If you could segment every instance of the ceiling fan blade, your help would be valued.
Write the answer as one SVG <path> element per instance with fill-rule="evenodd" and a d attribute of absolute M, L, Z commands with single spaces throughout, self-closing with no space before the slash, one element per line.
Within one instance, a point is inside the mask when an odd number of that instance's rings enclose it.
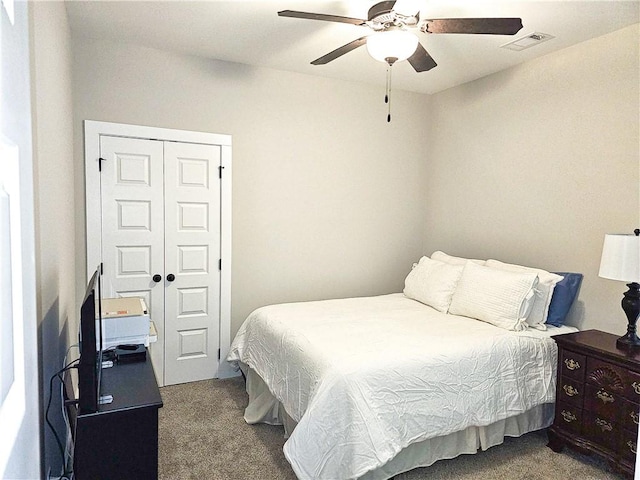
<path fill-rule="evenodd" d="M 392 8 L 395 12 L 406 16 L 413 15 L 417 14 L 420 10 L 421 4 L 421 0 L 397 0 Z"/>
<path fill-rule="evenodd" d="M 373 19 L 382 15 L 388 14 L 393 11 L 397 1 L 393 0 L 391 1 L 384 1 L 377 3 L 371 7 L 368 11 L 368 20 L 373 20 Z"/>
<path fill-rule="evenodd" d="M 315 65 L 319 65 L 326 64 L 335 59 L 361 46 L 366 43 L 366 36 L 355 40 L 342 46 L 327 54 L 311 62 L 311 64 Z"/>
<path fill-rule="evenodd" d="M 357 18 L 333 15 L 313 13 L 289 10 L 278 11 L 278 16 L 297 18 L 317 20 L 334 22 L 345 23 L 356 25 L 366 25 L 366 20 Z"/>
<path fill-rule="evenodd" d="M 422 72 L 427 71 L 437 66 L 437 64 L 427 51 L 424 48 L 419 42 L 416 49 L 416 51 L 406 60 L 409 62 L 416 72 Z"/>
<path fill-rule="evenodd" d="M 449 33 L 472 34 L 490 34 L 513 35 L 523 27 L 521 18 L 452 18 L 450 19 L 443 19 L 427 20 L 425 33 Z"/>

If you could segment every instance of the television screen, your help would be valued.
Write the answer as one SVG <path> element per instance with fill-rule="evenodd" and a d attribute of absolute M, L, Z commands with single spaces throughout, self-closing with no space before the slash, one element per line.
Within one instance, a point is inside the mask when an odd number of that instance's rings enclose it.
<path fill-rule="evenodd" d="M 79 340 L 80 350 L 80 356 L 78 368 L 78 384 L 79 394 L 78 403 L 81 414 L 97 412 L 100 396 L 100 387 L 102 360 L 102 343 L 100 273 L 100 269 L 98 266 L 88 283 L 80 311 L 80 336 Z"/>

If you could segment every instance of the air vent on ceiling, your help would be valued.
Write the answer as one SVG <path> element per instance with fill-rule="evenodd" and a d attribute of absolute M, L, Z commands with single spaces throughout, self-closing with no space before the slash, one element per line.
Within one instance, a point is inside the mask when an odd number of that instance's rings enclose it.
<path fill-rule="evenodd" d="M 520 51 L 542 43 L 555 37 L 551 35 L 539 32 L 534 32 L 527 35 L 514 40 L 505 44 L 501 45 L 501 48 L 512 49 L 510 50 Z"/>

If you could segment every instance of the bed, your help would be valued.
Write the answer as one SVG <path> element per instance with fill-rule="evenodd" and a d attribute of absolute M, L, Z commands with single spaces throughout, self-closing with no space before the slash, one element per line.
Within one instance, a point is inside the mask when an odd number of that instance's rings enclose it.
<path fill-rule="evenodd" d="M 574 327 L 545 325 L 543 329 L 524 326 L 516 331 L 499 327 L 489 322 L 451 313 L 451 300 L 445 312 L 407 296 L 408 289 L 404 292 L 388 295 L 272 305 L 255 310 L 242 325 L 233 342 L 227 359 L 244 372 L 249 398 L 244 419 L 249 423 L 284 424 L 287 438 L 283 452 L 299 479 L 384 479 L 420 466 L 428 466 L 438 460 L 489 448 L 502 442 L 505 436 L 517 436 L 549 426 L 553 419 L 557 354 L 553 334 L 575 332 Z M 459 277 L 453 290 L 461 285 Z"/>

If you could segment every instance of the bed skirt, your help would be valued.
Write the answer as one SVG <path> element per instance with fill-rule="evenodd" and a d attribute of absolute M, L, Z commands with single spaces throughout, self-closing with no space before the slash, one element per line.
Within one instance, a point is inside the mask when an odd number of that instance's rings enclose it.
<path fill-rule="evenodd" d="M 439 460 L 454 458 L 461 454 L 474 454 L 480 449 L 484 450 L 503 443 L 505 437 L 517 437 L 526 433 L 546 428 L 552 424 L 554 416 L 554 404 L 549 403 L 540 405 L 524 413 L 494 423 L 485 427 L 470 427 L 464 430 L 414 443 L 403 449 L 398 455 L 376 470 L 370 471 L 359 479 L 364 480 L 383 480 L 418 467 L 427 467 Z M 264 423 L 274 425 L 284 425 L 286 439 L 298 423 L 287 414 L 280 402 L 272 395 L 267 386 L 258 374 L 243 364 L 239 364 L 246 378 L 246 388 L 249 398 L 249 402 L 244 414 L 245 421 L 249 424 Z"/>

